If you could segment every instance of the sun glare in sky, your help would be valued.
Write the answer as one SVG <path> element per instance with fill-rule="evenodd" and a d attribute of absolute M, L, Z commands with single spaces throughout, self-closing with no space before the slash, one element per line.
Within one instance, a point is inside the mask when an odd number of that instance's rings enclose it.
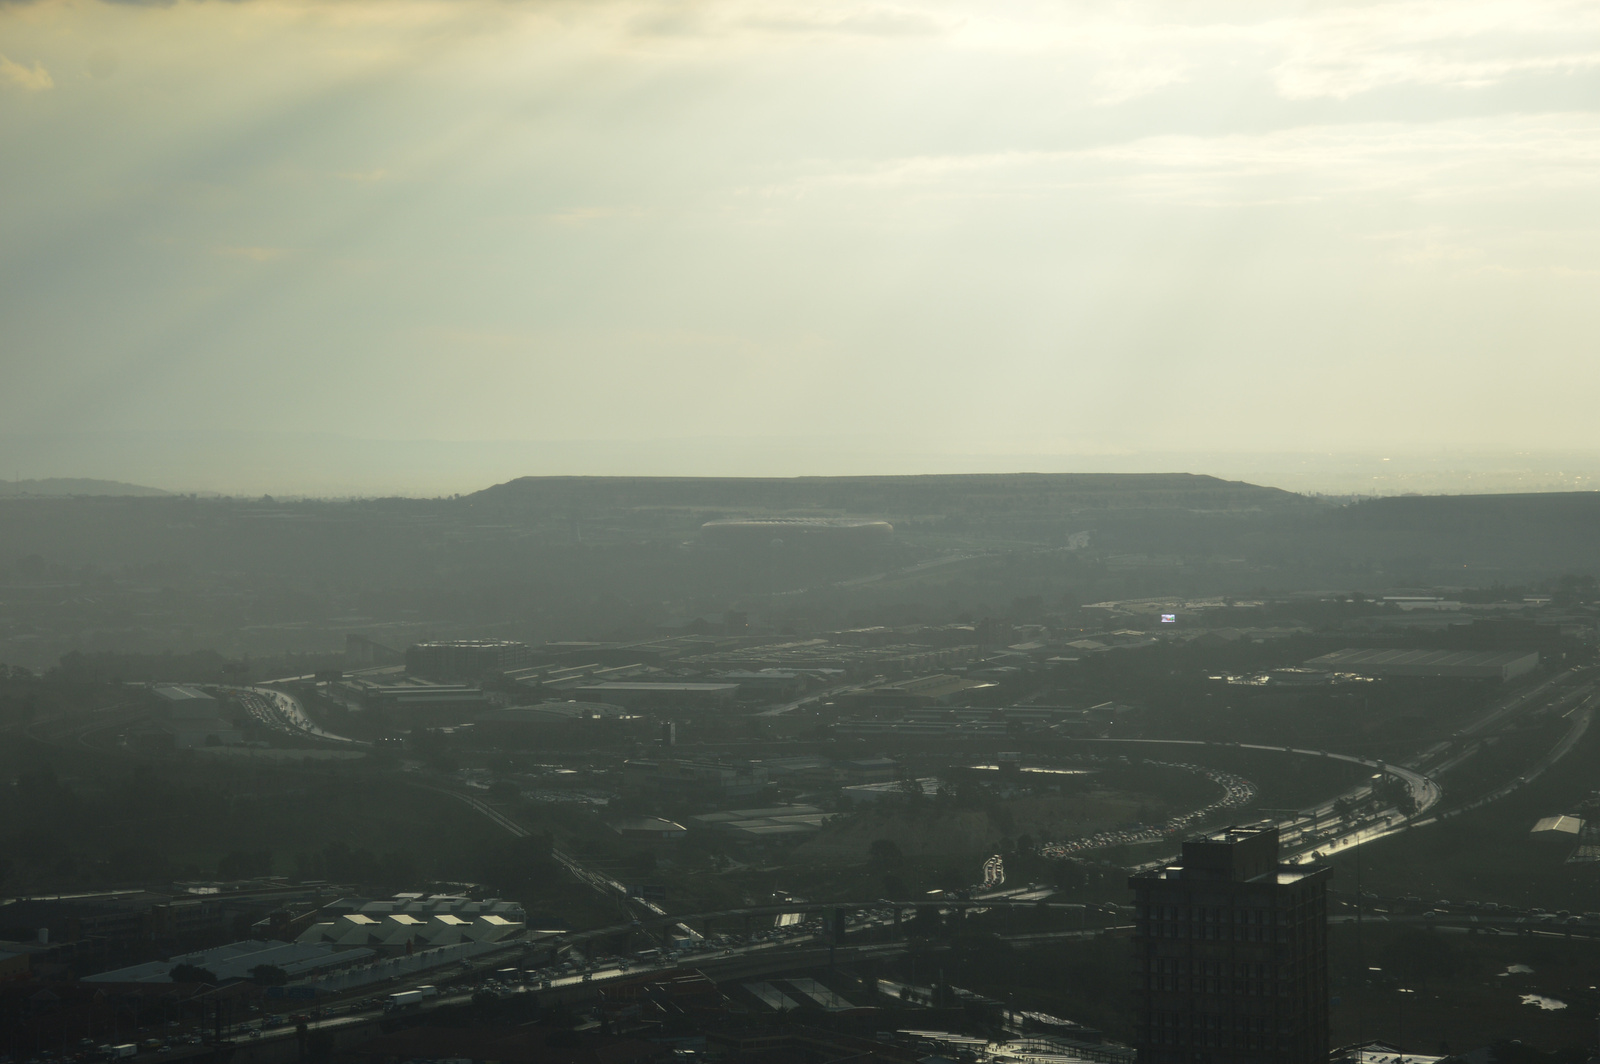
<path fill-rule="evenodd" d="M 849 437 L 934 454 L 1589 448 L 1600 326 L 1600 5 L 1541 1 L 1429 3 L 796 3 L 365 0 L 132 3 L 0 2 L 0 327 L 5 375 L 0 422 L 21 454 L 36 440 L 74 438 L 82 475 L 120 474 L 118 441 L 169 432 L 203 433 L 218 471 L 244 438 L 332 434 L 380 443 L 594 441 L 618 446 L 692 437 L 725 440 L 726 472 L 804 472 L 806 448 Z"/>

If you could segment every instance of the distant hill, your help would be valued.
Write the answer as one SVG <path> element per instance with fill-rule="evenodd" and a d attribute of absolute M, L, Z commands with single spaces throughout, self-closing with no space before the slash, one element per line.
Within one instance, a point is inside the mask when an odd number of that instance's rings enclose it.
<path fill-rule="evenodd" d="M 59 497 L 64 496 L 133 496 L 144 497 L 167 496 L 173 493 L 157 488 L 114 481 L 85 478 L 46 478 L 30 480 L 6 481 L 0 480 L 0 497 L 37 496 Z"/>
<path fill-rule="evenodd" d="M 946 513 L 952 509 L 997 508 L 1012 512 L 1070 513 L 1127 509 L 1256 510 L 1315 506 L 1308 498 L 1279 489 L 1185 473 L 1117 474 L 1017 474 L 932 475 L 765 478 L 635 477 L 522 477 L 473 494 L 471 500 L 507 509 L 683 507 L 750 513 L 804 512 L 899 516 Z"/>

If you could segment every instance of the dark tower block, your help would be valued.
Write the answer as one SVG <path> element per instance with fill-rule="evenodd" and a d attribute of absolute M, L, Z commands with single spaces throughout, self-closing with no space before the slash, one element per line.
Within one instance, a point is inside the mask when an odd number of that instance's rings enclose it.
<path fill-rule="evenodd" d="M 1277 827 L 1269 825 L 1228 829 L 1184 842 L 1179 863 L 1136 874 L 1128 881 L 1135 894 L 1134 979 L 1139 1064 L 1325 1064 L 1328 1054 L 1326 890 L 1329 869 L 1280 864 Z"/>

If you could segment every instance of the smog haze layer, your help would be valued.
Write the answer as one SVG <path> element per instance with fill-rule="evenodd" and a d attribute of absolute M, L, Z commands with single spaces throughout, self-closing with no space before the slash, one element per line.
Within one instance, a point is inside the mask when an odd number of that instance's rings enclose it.
<path fill-rule="evenodd" d="M 1317 492 L 1491 491 L 1586 488 L 1600 464 L 1585 428 L 1600 369 L 1594 359 L 1600 12 L 1585 3 L 1199 4 L 824 3 L 294 2 L 131 4 L 44 1 L 0 4 L 0 135 L 8 147 L 0 214 L 0 314 L 7 385 L 0 397 L 5 478 L 96 477 L 183 491 L 339 494 L 464 492 L 528 474 L 745 475 L 1184 469 Z"/>

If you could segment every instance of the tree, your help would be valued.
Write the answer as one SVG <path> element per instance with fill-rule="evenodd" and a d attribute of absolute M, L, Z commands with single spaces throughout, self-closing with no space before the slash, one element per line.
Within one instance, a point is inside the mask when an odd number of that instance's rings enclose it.
<path fill-rule="evenodd" d="M 869 846 L 869 859 L 873 864 L 886 867 L 892 867 L 898 865 L 903 859 L 903 852 L 895 841 L 885 838 L 881 838 L 873 841 Z"/>
<path fill-rule="evenodd" d="M 272 874 L 272 856 L 270 851 L 236 851 L 230 852 L 219 860 L 217 874 L 220 879 L 240 879 L 267 876 Z"/>
<path fill-rule="evenodd" d="M 335 1037 L 332 1031 L 323 1028 L 319 1028 L 310 1032 L 305 1041 L 305 1049 L 307 1057 L 314 1064 L 318 1064 L 331 1058 L 335 1047 Z"/>
<path fill-rule="evenodd" d="M 282 986 L 288 982 L 288 973 L 278 966 L 267 964 L 260 964 L 251 969 L 251 979 L 257 986 Z"/>
<path fill-rule="evenodd" d="M 169 972 L 169 979 L 175 983 L 201 983 L 215 985 L 219 982 L 217 975 L 210 970 L 191 964 L 183 963 L 174 966 Z"/>

